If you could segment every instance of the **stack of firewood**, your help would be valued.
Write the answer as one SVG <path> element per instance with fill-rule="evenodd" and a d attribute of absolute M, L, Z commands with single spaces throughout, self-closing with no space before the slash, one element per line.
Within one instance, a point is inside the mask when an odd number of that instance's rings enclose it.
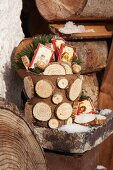
<path fill-rule="evenodd" d="M 28 100 L 25 107 L 25 115 L 29 122 L 37 124 L 39 126 L 54 128 L 57 128 L 63 125 L 70 124 L 72 123 L 77 113 L 77 108 L 79 101 L 87 98 L 92 100 L 93 105 L 97 108 L 98 102 L 98 96 L 99 92 L 98 83 L 96 76 L 96 73 L 90 73 L 101 69 L 106 66 L 107 52 L 107 46 L 104 41 L 96 43 L 95 42 L 89 43 L 82 42 L 79 44 L 70 42 L 66 42 L 61 38 L 52 38 L 50 43 L 43 45 L 39 42 L 37 45 L 33 55 L 30 59 L 24 49 L 24 54 L 22 51 L 22 46 L 24 43 L 29 44 L 31 49 L 32 45 L 32 41 L 26 40 L 19 45 L 17 49 L 16 58 L 15 62 L 19 61 L 18 56 L 22 54 L 20 58 L 23 65 L 23 69 L 17 69 L 17 71 L 22 78 L 24 78 L 24 90 Z M 32 115 L 29 116 L 29 113 L 32 109 Z M 36 70 L 38 70 L 38 74 L 36 74 Z M 21 52 L 18 50 L 21 49 Z"/>

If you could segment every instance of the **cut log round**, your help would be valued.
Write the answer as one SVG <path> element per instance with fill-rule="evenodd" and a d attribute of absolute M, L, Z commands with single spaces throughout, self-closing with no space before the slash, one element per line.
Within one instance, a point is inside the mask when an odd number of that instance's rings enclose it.
<path fill-rule="evenodd" d="M 67 63 L 65 62 L 61 62 L 60 64 L 65 68 L 66 74 L 73 74 L 71 66 Z"/>
<path fill-rule="evenodd" d="M 70 117 L 66 120 L 65 121 L 65 125 L 70 125 L 74 122 L 73 121 L 72 117 Z"/>
<path fill-rule="evenodd" d="M 32 76 L 26 76 L 24 79 L 24 88 L 26 93 L 29 99 L 30 98 L 31 99 L 34 95 L 34 86 L 33 81 L 31 77 Z"/>
<path fill-rule="evenodd" d="M 73 74 L 74 73 L 80 73 L 81 69 L 81 66 L 77 64 L 73 64 L 72 67 Z"/>
<path fill-rule="evenodd" d="M 68 81 L 65 77 L 61 77 L 57 79 L 57 84 L 60 89 L 65 89 L 68 85 Z"/>
<path fill-rule="evenodd" d="M 64 120 L 65 120 L 69 118 L 72 114 L 72 107 L 70 103 L 65 103 L 67 102 L 61 104 L 57 107 L 56 112 L 56 116 L 59 118 L 57 119 Z"/>
<path fill-rule="evenodd" d="M 26 69 L 27 70 L 28 70 L 30 63 L 30 62 L 29 58 L 25 55 L 21 57 L 22 62 Z"/>
<path fill-rule="evenodd" d="M 102 115 L 96 115 L 96 119 L 95 122 L 96 120 L 96 125 L 104 125 L 106 122 L 106 117 Z"/>
<path fill-rule="evenodd" d="M 40 102 L 36 104 L 33 108 L 33 115 L 37 120 L 42 121 L 48 121 L 51 117 L 52 114 L 50 106 L 46 103 L 42 102 Z"/>
<path fill-rule="evenodd" d="M 77 78 L 70 86 L 68 90 L 68 96 L 71 101 L 73 101 L 77 99 L 80 95 L 82 90 L 83 76 L 80 76 L 80 78 Z"/>
<path fill-rule="evenodd" d="M 63 95 L 60 93 L 55 93 L 52 97 L 52 99 L 53 103 L 57 105 L 61 103 L 63 100 Z"/>
<path fill-rule="evenodd" d="M 54 88 L 54 87 L 50 81 L 46 80 L 40 80 L 36 83 L 35 90 L 36 92 L 39 97 L 43 98 L 47 98 L 51 96 L 53 92 Z"/>
<path fill-rule="evenodd" d="M 55 129 L 59 127 L 59 121 L 57 119 L 53 118 L 49 120 L 48 124 L 50 128 Z"/>
<path fill-rule="evenodd" d="M 95 125 L 95 118 L 96 118 L 94 114 L 81 114 L 77 116 L 76 115 L 74 122 L 81 125 L 87 126 L 91 125 Z"/>
<path fill-rule="evenodd" d="M 5 105 L 0 105 L 0 169 L 5 169 L 32 170 L 47 170 L 46 163 L 43 152 L 40 146 L 38 141 L 34 136 L 32 132 L 26 123 L 22 118 L 17 115 L 13 109 L 14 107 L 10 106 L 5 108 Z M 13 108 L 11 109 L 10 109 L 11 107 Z"/>
<path fill-rule="evenodd" d="M 45 75 L 65 75 L 66 73 L 65 69 L 61 64 L 57 63 L 56 64 L 55 62 L 50 64 L 44 69 L 46 70 L 42 73 Z"/>
<path fill-rule="evenodd" d="M 49 21 L 54 20 L 65 19 L 72 16 L 72 15 L 77 14 L 77 15 L 81 12 L 85 5 L 87 1 L 87 0 L 59 0 L 55 1 L 51 0 L 47 1 L 49 0 L 34 0 L 36 1 L 36 5 L 39 11 L 44 18 Z"/>

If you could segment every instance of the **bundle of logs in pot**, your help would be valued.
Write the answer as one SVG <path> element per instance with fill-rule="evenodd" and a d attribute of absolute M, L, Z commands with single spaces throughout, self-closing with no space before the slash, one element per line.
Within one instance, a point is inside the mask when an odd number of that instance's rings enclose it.
<path fill-rule="evenodd" d="M 16 53 L 15 60 L 16 69 L 19 74 L 23 78 L 24 84 L 24 91 L 26 96 L 28 100 L 25 106 L 25 111 L 26 117 L 30 117 L 30 121 L 35 124 L 42 127 L 47 127 L 55 129 L 63 125 L 72 124 L 73 122 L 86 125 L 94 125 L 101 124 L 105 123 L 105 117 L 98 116 L 96 110 L 98 106 L 98 96 L 99 92 L 98 83 L 95 71 L 98 71 L 106 66 L 107 50 L 104 51 L 100 49 L 108 45 L 104 41 L 97 44 L 94 42 L 83 42 L 79 43 L 73 42 L 67 42 L 63 39 L 59 37 L 52 36 L 48 38 L 46 35 L 37 37 L 31 39 L 24 48 L 20 48 L 23 42 L 17 47 L 22 49 Z M 30 112 L 33 113 L 29 116 Z M 29 41 L 28 39 L 24 41 Z"/>

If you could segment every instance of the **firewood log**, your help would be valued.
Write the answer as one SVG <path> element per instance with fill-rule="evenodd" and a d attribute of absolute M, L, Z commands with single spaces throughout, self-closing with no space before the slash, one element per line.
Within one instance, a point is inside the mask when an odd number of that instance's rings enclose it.
<path fill-rule="evenodd" d="M 52 112 L 51 111 L 51 107 L 46 103 L 44 102 L 40 102 L 36 104 L 33 108 L 33 115 L 37 120 L 42 121 L 47 121 L 51 118 Z"/>
<path fill-rule="evenodd" d="M 72 107 L 70 103 L 65 102 L 65 103 L 60 104 L 57 108 L 56 110 L 56 114 L 57 118 L 61 120 L 65 120 L 69 118 L 72 114 Z"/>
<path fill-rule="evenodd" d="M 73 119 L 74 118 L 70 117 L 66 120 L 65 121 L 65 125 L 69 125 L 73 123 Z"/>
<path fill-rule="evenodd" d="M 65 0 L 64 1 L 58 0 L 60 1 L 56 1 L 48 0 L 50 1 L 45 0 L 41 1 L 43 0 L 34 0 L 36 1 L 36 5 L 39 11 L 44 18 L 50 21 L 53 20 L 64 19 L 70 17 L 72 15 L 80 13 L 80 12 L 84 7 L 87 1 L 88 0 L 67 0 L 69 1 Z"/>
<path fill-rule="evenodd" d="M 31 99 L 34 95 L 34 86 L 33 81 L 31 77 L 32 76 L 26 76 L 24 79 L 24 88 L 26 93 L 29 99 L 30 98 Z"/>
<path fill-rule="evenodd" d="M 61 77 L 57 78 L 57 84 L 60 89 L 65 89 L 68 85 L 68 80 L 64 77 Z"/>
<path fill-rule="evenodd" d="M 52 98 L 52 102 L 57 105 L 61 103 L 63 101 L 63 97 L 62 93 L 57 93 L 57 92 L 53 94 Z"/>
<path fill-rule="evenodd" d="M 70 82 L 70 86 L 67 90 L 68 98 L 72 101 L 76 100 L 80 95 L 82 91 L 83 77 L 84 76 L 80 76 L 80 78 L 78 78 L 72 82 Z"/>
<path fill-rule="evenodd" d="M 65 75 L 66 73 L 65 68 L 60 64 L 55 62 L 50 64 L 45 68 L 45 69 L 43 73 L 45 75 Z"/>
<path fill-rule="evenodd" d="M 53 118 L 49 120 L 48 124 L 50 128 L 55 129 L 59 127 L 59 123 L 58 119 Z"/>
<path fill-rule="evenodd" d="M 104 125 L 106 122 L 106 117 L 102 115 L 96 115 L 95 124 L 98 125 Z"/>
<path fill-rule="evenodd" d="M 19 116 L 17 112 L 15 112 L 13 104 L 6 104 L 8 102 L 4 102 L 3 106 L 1 103 L 0 108 L 0 169 L 16 169 L 21 170 L 19 169 L 28 170 L 47 170 L 46 162 L 44 156 L 42 149 L 40 146 L 39 142 L 36 139 L 33 134 L 26 122 Z M 5 104 L 6 105 L 6 109 L 5 106 Z"/>
<path fill-rule="evenodd" d="M 82 68 L 81 67 L 81 66 L 77 64 L 73 64 L 72 67 L 73 74 L 74 73 L 80 73 Z"/>
<path fill-rule="evenodd" d="M 65 62 L 61 62 L 60 64 L 65 68 L 66 74 L 73 74 L 71 66 L 67 63 Z"/>
<path fill-rule="evenodd" d="M 39 97 L 43 98 L 47 98 L 51 96 L 54 90 L 54 87 L 50 81 L 46 80 L 40 80 L 36 83 L 35 90 L 36 92 Z"/>

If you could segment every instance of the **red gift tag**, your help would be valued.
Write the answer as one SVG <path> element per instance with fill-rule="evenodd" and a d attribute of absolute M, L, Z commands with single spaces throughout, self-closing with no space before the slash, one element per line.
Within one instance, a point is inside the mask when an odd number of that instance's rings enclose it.
<path fill-rule="evenodd" d="M 33 57 L 30 64 L 29 68 L 33 68 L 31 69 L 35 68 L 35 64 L 38 62 L 42 62 L 46 65 L 45 66 L 49 64 L 47 63 L 50 63 L 53 57 L 54 53 L 54 51 L 50 48 L 39 43 L 37 49 L 36 49 Z"/>

